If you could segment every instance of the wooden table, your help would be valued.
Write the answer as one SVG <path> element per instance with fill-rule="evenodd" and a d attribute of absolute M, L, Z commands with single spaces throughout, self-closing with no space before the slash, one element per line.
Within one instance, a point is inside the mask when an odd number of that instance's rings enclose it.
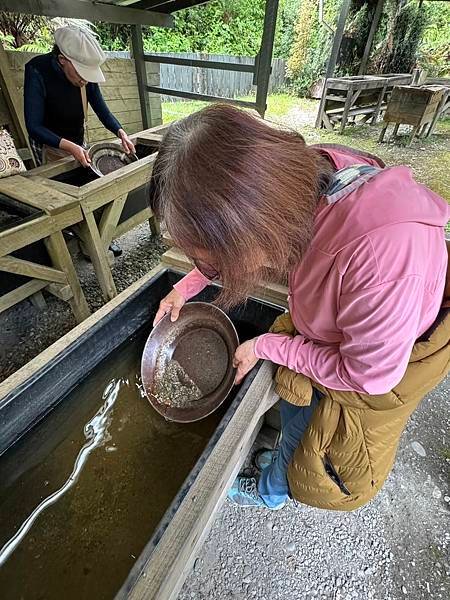
<path fill-rule="evenodd" d="M 383 118 L 384 122 L 379 138 L 379 143 L 383 142 L 385 134 L 390 123 L 394 123 L 393 136 L 395 137 L 401 124 L 411 125 L 412 129 L 409 140 L 409 147 L 417 133 L 420 138 L 430 134 L 436 122 L 445 101 L 448 96 L 448 88 L 443 86 L 429 85 L 416 86 L 399 86 L 394 88 L 390 100 Z"/>
<path fill-rule="evenodd" d="M 379 116 L 386 107 L 386 103 L 394 86 L 411 82 L 412 74 L 386 74 L 378 76 L 352 76 L 327 79 L 324 84 L 316 122 L 316 127 L 333 130 L 335 125 L 339 125 L 339 133 L 343 132 L 350 118 L 354 123 L 359 116 L 365 122 L 376 123 Z"/>
<path fill-rule="evenodd" d="M 4 274 L 2 281 L 5 292 L 0 295 L 0 313 L 26 298 L 30 298 L 39 306 L 45 303 L 41 291 L 45 289 L 69 303 L 78 322 L 89 316 L 90 311 L 78 279 L 63 233 L 64 229 L 74 226 L 84 220 L 79 204 L 72 198 L 43 186 L 20 175 L 0 179 L 0 193 L 4 198 L 4 207 L 10 202 L 10 208 L 13 213 L 14 206 L 30 208 L 24 212 L 27 216 L 0 229 L 0 271 Z"/>
<path fill-rule="evenodd" d="M 42 166 L 25 173 L 28 178 L 52 191 L 57 191 L 70 197 L 82 211 L 83 218 L 81 223 L 72 228 L 81 242 L 84 252 L 89 255 L 104 296 L 106 300 L 112 299 L 117 293 L 110 266 L 111 255 L 108 251 L 111 241 L 142 223 L 148 220 L 153 234 L 159 234 L 158 225 L 147 203 L 146 194 L 146 187 L 149 181 L 162 134 L 167 127 L 167 125 L 138 132 L 132 138 L 142 158 L 114 172 L 99 178 L 89 169 L 83 169 L 71 156 Z"/>

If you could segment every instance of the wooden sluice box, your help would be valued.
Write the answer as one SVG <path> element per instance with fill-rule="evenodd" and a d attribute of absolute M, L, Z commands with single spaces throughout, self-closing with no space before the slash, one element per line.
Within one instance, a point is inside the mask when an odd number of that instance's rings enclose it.
<path fill-rule="evenodd" d="M 275 401 L 272 364 L 261 361 L 240 386 L 236 387 L 221 408 L 204 420 L 189 424 L 170 423 L 156 413 L 142 392 L 139 373 L 142 350 L 159 302 L 182 276 L 179 272 L 160 266 L 139 280 L 0 385 L 0 566 L 0 597 L 10 600 L 17 598 L 56 600 L 105 599 L 173 599 L 178 594 L 229 486 L 239 471 L 261 425 L 264 413 Z M 265 332 L 284 308 L 252 298 L 244 306 L 230 313 L 241 342 Z M 196 298 L 210 302 L 217 292 L 217 286 L 210 286 Z"/>
<path fill-rule="evenodd" d="M 159 233 L 158 226 L 148 205 L 146 187 L 149 181 L 161 138 L 160 127 L 138 133 L 132 137 L 135 144 L 138 160 L 100 178 L 92 169 L 81 167 L 75 159 L 69 157 L 32 169 L 23 175 L 49 189 L 66 195 L 71 201 L 75 200 L 79 203 L 83 216 L 83 221 L 72 228 L 81 243 L 83 252 L 90 257 L 105 300 L 110 300 L 118 294 L 110 267 L 110 257 L 107 250 L 113 239 L 119 237 L 145 221 L 149 221 L 153 234 Z"/>

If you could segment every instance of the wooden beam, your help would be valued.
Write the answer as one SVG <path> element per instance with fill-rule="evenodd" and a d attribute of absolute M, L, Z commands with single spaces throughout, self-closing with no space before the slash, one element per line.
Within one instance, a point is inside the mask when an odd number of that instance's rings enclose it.
<path fill-rule="evenodd" d="M 171 520 L 132 589 L 121 588 L 117 596 L 118 600 L 158 600 L 163 599 L 172 600 L 176 598 L 221 505 L 230 486 L 239 472 L 243 463 L 262 424 L 265 412 L 277 401 L 273 379 L 275 366 L 268 361 L 264 361 L 249 388 L 199 474 Z"/>
<path fill-rule="evenodd" d="M 256 108 L 261 117 L 264 118 L 267 105 L 267 97 L 272 66 L 272 57 L 279 0 L 266 0 L 263 30 L 260 49 L 255 60 L 255 75 L 254 82 L 257 86 L 256 93 Z"/>
<path fill-rule="evenodd" d="M 352 0 L 343 0 L 337 26 L 329 59 L 327 64 L 327 68 L 325 78 L 326 79 L 333 77 L 341 44 L 350 6 Z"/>
<path fill-rule="evenodd" d="M 63 235 L 62 231 L 58 231 L 44 241 L 53 263 L 53 264 L 65 274 L 65 280 L 70 286 L 72 297 L 68 300 L 77 321 L 80 322 L 87 318 L 91 313 L 79 281 L 77 273 L 74 266 Z"/>
<path fill-rule="evenodd" d="M 322 125 L 322 115 L 325 109 L 326 99 L 327 82 L 329 78 L 333 77 L 342 40 L 344 30 L 351 3 L 351 0 L 343 0 L 340 13 L 339 18 L 334 37 L 330 56 L 328 60 L 326 72 L 323 84 L 321 99 L 316 119 L 315 127 L 319 129 Z"/>
<path fill-rule="evenodd" d="M 86 0 L 19 0 L 0 0 L 0 10 L 13 13 L 21 13 L 54 17 L 61 17 L 85 19 L 92 21 L 101 21 L 122 24 L 129 24 L 165 27 L 173 27 L 173 19 L 171 15 L 108 4 Z"/>
<path fill-rule="evenodd" d="M 152 123 L 152 113 L 150 101 L 150 97 L 147 90 L 148 83 L 147 78 L 146 63 L 144 60 L 144 53 L 142 35 L 142 28 L 139 24 L 132 27 L 131 36 L 131 52 L 135 63 L 135 67 L 138 89 L 143 128 L 146 129 L 150 127 Z"/>
<path fill-rule="evenodd" d="M 10 65 L 8 57 L 1 43 L 0 44 L 0 85 L 15 128 L 20 139 L 15 140 L 16 148 L 26 148 L 29 153 L 31 162 L 35 165 L 35 159 L 30 146 L 28 135 L 25 124 L 23 110 L 23 101 L 19 94 L 18 89 L 13 79 Z"/>
<path fill-rule="evenodd" d="M 48 282 L 36 280 L 32 280 L 4 295 L 0 297 L 0 313 L 1 313 L 21 301 L 41 290 L 47 286 Z"/>
<path fill-rule="evenodd" d="M 12 256 L 0 257 L 0 271 L 3 271 L 50 282 L 67 283 L 66 277 L 63 271 L 50 267 L 25 260 Z"/>
<path fill-rule="evenodd" d="M 364 52 L 358 72 L 359 75 L 362 75 L 366 73 L 367 65 L 373 41 L 381 16 L 385 0 L 378 0 L 373 19 L 369 32 Z"/>
<path fill-rule="evenodd" d="M 68 209 L 75 208 L 78 204 L 76 199 L 53 189 L 49 189 L 44 178 L 26 178 L 21 175 L 17 175 L 0 179 L 0 192 L 7 196 L 25 204 L 41 210 L 47 214 L 51 215 L 55 215 L 63 213 Z M 80 221 L 82 217 L 80 211 Z"/>

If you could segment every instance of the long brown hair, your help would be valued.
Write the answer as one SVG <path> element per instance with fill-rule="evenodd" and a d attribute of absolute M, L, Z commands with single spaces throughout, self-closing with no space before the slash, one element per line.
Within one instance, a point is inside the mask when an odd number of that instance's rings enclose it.
<path fill-rule="evenodd" d="M 216 302 L 228 308 L 242 301 L 265 275 L 266 267 L 275 269 L 279 275 L 284 275 L 301 260 L 311 241 L 313 233 L 313 222 L 320 192 L 321 181 L 331 176 L 332 166 L 315 150 L 307 146 L 299 133 L 275 128 L 246 112 L 228 105 L 212 105 L 171 125 L 164 138 L 154 165 L 150 191 L 150 204 L 157 217 L 164 219 L 170 236 L 175 244 L 192 257 L 200 250 L 208 251 L 212 264 L 220 273 L 224 289 Z"/>

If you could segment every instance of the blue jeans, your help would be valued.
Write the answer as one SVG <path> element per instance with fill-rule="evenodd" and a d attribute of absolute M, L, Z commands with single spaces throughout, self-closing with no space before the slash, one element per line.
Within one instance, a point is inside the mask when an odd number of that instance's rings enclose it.
<path fill-rule="evenodd" d="M 281 431 L 282 435 L 277 457 L 273 463 L 262 471 L 258 486 L 258 490 L 266 505 L 271 508 L 278 506 L 286 501 L 289 497 L 289 487 L 287 477 L 288 466 L 311 420 L 322 394 L 313 388 L 313 393 L 310 406 L 296 406 L 284 400 L 280 400 Z"/>

